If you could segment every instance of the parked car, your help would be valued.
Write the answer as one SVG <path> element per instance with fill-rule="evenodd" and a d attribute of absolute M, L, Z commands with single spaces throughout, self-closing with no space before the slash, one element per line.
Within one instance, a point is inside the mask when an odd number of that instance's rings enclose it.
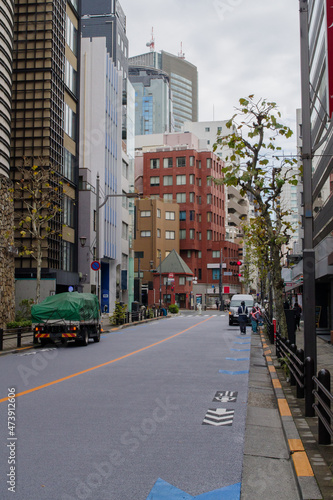
<path fill-rule="evenodd" d="M 252 295 L 242 294 L 237 294 L 233 295 L 230 302 L 229 311 L 229 325 L 237 324 L 239 323 L 238 318 L 238 309 L 241 304 L 242 301 L 244 301 L 246 306 L 248 309 L 248 322 L 250 325 L 250 314 L 252 309 L 254 305 L 254 299 Z"/>

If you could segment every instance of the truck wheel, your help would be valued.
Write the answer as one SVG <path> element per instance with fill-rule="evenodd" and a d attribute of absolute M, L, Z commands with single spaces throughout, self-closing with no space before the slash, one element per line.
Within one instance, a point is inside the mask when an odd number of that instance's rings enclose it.
<path fill-rule="evenodd" d="M 100 342 L 100 330 L 98 327 L 97 334 L 93 339 L 94 339 L 94 342 Z"/>
<path fill-rule="evenodd" d="M 85 327 L 83 331 L 82 344 L 83 346 L 87 346 L 89 342 L 89 335 L 87 327 L 86 329 Z"/>
<path fill-rule="evenodd" d="M 40 337 L 40 342 L 41 346 L 45 346 L 49 343 L 49 339 L 41 338 Z"/>

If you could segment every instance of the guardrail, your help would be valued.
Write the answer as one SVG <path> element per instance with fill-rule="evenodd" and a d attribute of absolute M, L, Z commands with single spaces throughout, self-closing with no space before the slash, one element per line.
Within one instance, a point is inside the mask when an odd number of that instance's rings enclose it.
<path fill-rule="evenodd" d="M 118 319 L 114 324 L 112 321 L 112 314 L 110 317 L 110 324 L 116 326 L 140 321 L 148 319 L 152 319 L 161 316 L 167 316 L 167 311 L 165 307 L 160 309 L 148 309 L 137 311 L 131 311 L 133 312 L 126 311 L 123 318 Z"/>
<path fill-rule="evenodd" d="M 318 372 L 318 377 L 313 376 L 313 382 L 316 387 L 313 391 L 315 402 L 313 405 L 314 410 L 318 418 L 318 444 L 328 445 L 331 444 L 331 439 L 333 435 L 333 431 L 331 424 L 333 418 L 333 414 L 331 410 L 331 403 L 333 400 L 333 396 L 330 391 L 330 371 L 323 369 Z"/>
<path fill-rule="evenodd" d="M 333 418 L 333 414 L 331 410 L 331 404 L 333 397 L 330 386 L 330 372 L 325 369 L 320 370 L 316 378 L 314 371 L 314 362 L 312 358 L 308 356 L 304 361 L 304 351 L 293 344 L 289 340 L 282 337 L 278 332 L 276 335 L 276 355 L 281 364 L 285 364 L 288 368 L 290 375 L 290 386 L 296 386 L 296 398 L 305 398 L 305 417 L 318 417 L 318 444 L 327 445 L 331 444 L 333 433 L 332 424 Z"/>
<path fill-rule="evenodd" d="M 21 345 L 22 338 L 26 337 L 31 336 L 33 335 L 31 327 L 19 327 L 15 329 L 0 329 L 0 352 L 1 350 L 2 352 L 3 348 L 4 341 L 9 340 L 15 340 L 16 338 L 16 347 L 20 349 Z"/>
<path fill-rule="evenodd" d="M 303 349 L 297 349 L 296 345 L 291 343 L 288 339 L 283 338 L 279 333 L 276 333 L 276 353 L 278 360 L 288 368 L 290 375 L 290 385 L 294 386 L 296 385 L 297 398 L 304 398 L 305 380 L 305 372 L 304 353 Z"/>
<path fill-rule="evenodd" d="M 274 344 L 274 324 L 271 322 L 267 313 L 265 310 L 262 310 L 261 313 L 262 318 L 267 327 L 267 331 L 269 339 L 271 344 Z"/>

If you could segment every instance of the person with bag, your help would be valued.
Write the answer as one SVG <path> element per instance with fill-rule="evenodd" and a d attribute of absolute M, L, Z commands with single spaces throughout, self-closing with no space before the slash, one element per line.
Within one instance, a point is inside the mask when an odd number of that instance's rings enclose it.
<path fill-rule="evenodd" d="M 253 308 L 250 315 L 251 319 L 252 331 L 254 333 L 257 333 L 257 329 L 260 315 L 259 311 L 254 307 Z"/>
<path fill-rule="evenodd" d="M 238 317 L 240 329 L 240 333 L 243 335 L 244 334 L 246 334 L 246 326 L 248 318 L 248 309 L 245 304 L 245 301 L 242 301 L 241 304 L 238 309 Z"/>

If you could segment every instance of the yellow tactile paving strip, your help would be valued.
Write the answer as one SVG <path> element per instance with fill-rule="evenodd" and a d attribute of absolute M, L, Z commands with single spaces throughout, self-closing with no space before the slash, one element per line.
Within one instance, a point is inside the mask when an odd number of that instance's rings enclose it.
<path fill-rule="evenodd" d="M 288 445 L 293 461 L 295 470 L 298 477 L 314 477 L 313 471 L 302 442 L 301 439 L 288 439 Z M 270 355 L 271 351 L 268 346 L 265 338 L 261 336 L 262 345 L 267 364 L 271 377 L 272 384 L 275 389 L 281 389 L 282 387 L 279 379 L 272 377 L 277 377 L 277 373 Z M 283 398 L 277 398 L 278 407 L 281 417 L 287 417 L 292 416 L 287 400 Z"/>

